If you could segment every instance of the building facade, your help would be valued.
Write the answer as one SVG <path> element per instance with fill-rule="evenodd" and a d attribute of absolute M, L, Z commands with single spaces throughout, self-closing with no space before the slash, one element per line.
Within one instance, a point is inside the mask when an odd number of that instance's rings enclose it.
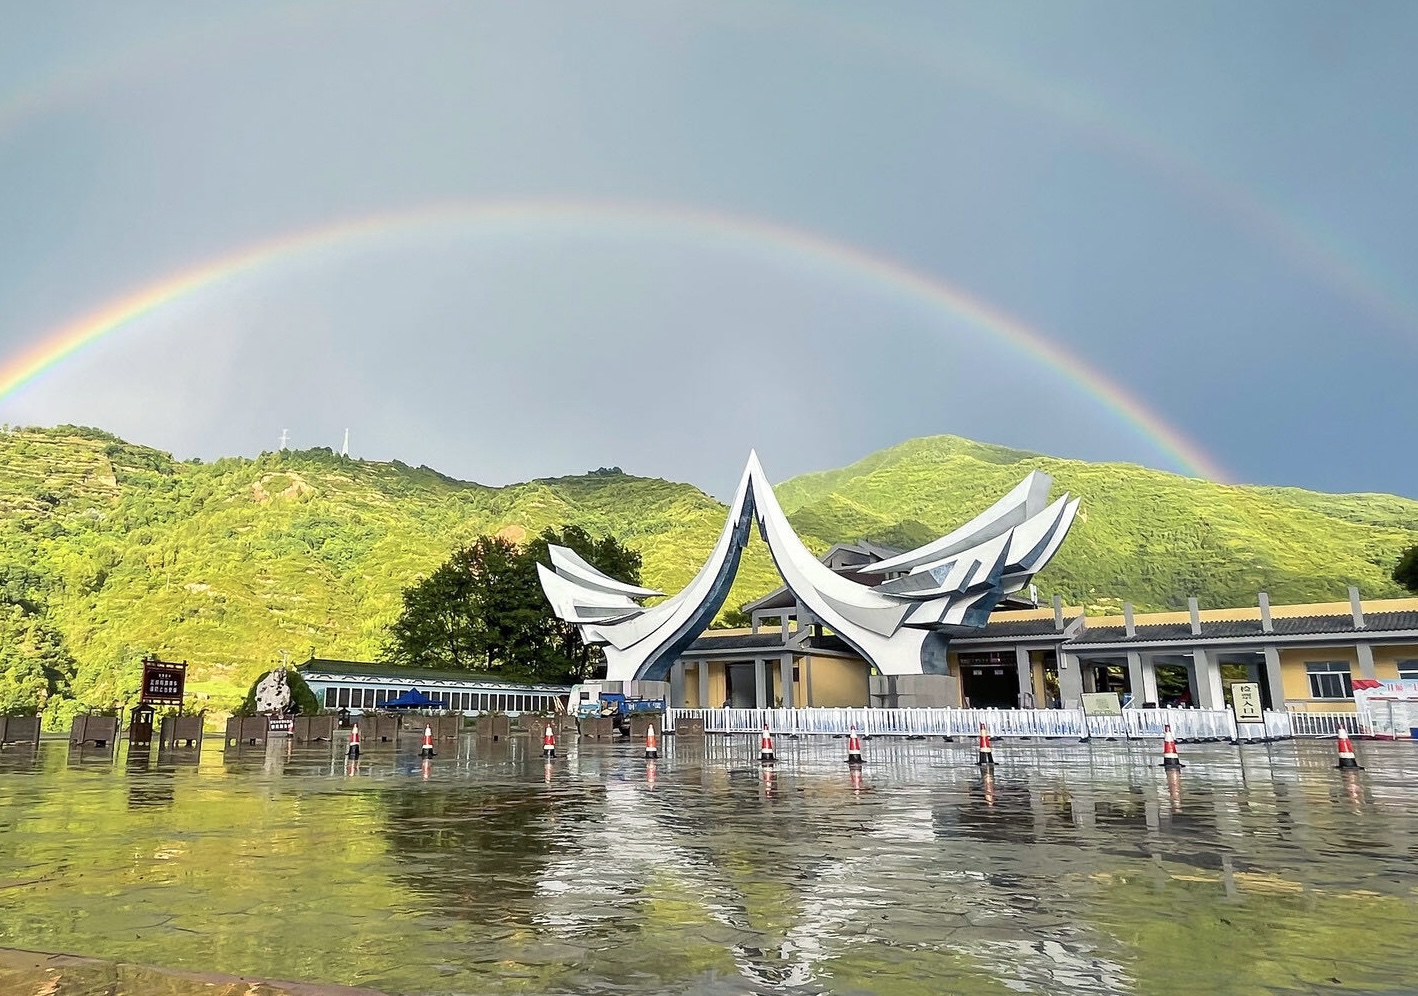
<path fill-rule="evenodd" d="M 688 647 L 670 673 L 671 701 L 680 707 L 870 706 L 1078 707 L 1085 692 L 1115 691 L 1126 705 L 1187 705 L 1225 709 L 1231 682 L 1256 681 L 1267 708 L 1290 711 L 1345 712 L 1354 709 L 1354 680 L 1418 680 L 1418 599 L 1362 600 L 1354 590 L 1346 602 L 1272 606 L 1263 593 L 1252 608 L 1201 609 L 1193 599 L 1188 611 L 1090 616 L 1077 607 L 1003 607 L 979 631 L 951 640 L 944 675 L 903 678 L 874 674 L 870 664 L 782 589 L 746 606 L 753 624 L 741 630 L 710 630 Z"/>
<path fill-rule="evenodd" d="M 438 702 L 447 711 L 473 715 L 492 712 L 510 714 L 555 712 L 559 701 L 564 709 L 570 686 L 508 682 L 474 675 L 467 672 L 443 671 L 393 665 L 312 658 L 296 668 L 324 708 L 344 710 L 356 715 L 382 708 L 385 703 L 414 688 Z"/>

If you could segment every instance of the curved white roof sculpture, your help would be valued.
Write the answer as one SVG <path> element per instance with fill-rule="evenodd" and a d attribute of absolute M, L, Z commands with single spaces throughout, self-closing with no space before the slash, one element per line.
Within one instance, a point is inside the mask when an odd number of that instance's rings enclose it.
<path fill-rule="evenodd" d="M 803 544 L 789 525 L 755 453 L 751 453 L 722 531 L 710 558 L 682 592 L 647 608 L 636 600 L 661 594 L 609 578 L 567 548 L 551 547 L 552 567 L 538 566 L 542 587 L 558 617 L 579 627 L 585 641 L 604 647 L 610 680 L 664 679 L 675 660 L 710 623 L 725 601 L 754 519 L 777 567 L 791 593 L 883 674 L 935 673 L 945 669 L 944 649 L 951 633 L 982 626 L 1003 595 L 1020 590 L 1053 556 L 1073 523 L 1080 502 L 1066 495 L 1046 505 L 1052 478 L 1036 470 L 987 511 L 949 534 L 919 548 L 861 569 L 859 573 L 887 576 L 874 587 L 851 580 L 826 567 Z"/>

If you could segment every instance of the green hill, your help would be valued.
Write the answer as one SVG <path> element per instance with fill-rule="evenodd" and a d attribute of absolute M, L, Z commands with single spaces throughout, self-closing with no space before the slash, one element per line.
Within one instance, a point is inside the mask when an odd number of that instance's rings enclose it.
<path fill-rule="evenodd" d="M 45 686 L 63 690 L 46 711 L 58 725 L 80 704 L 103 705 L 128 699 L 136 687 L 139 657 L 148 652 L 193 663 L 193 690 L 221 709 L 236 704 L 250 680 L 282 656 L 373 657 L 405 585 L 440 562 L 452 547 L 479 534 L 500 532 L 512 538 L 565 522 L 613 534 L 642 552 L 644 582 L 671 592 L 682 586 L 705 559 L 722 525 L 724 507 L 692 486 L 607 471 L 495 488 L 454 480 L 427 468 L 343 458 L 323 449 L 189 463 L 95 430 L 65 427 L 0 433 L 0 708 L 24 706 Z M 1280 601 L 1342 597 L 1346 584 L 1358 584 L 1369 597 L 1398 593 L 1387 574 L 1400 549 L 1418 541 L 1418 502 L 1385 495 L 1331 496 L 1290 489 L 1222 486 L 1132 466 L 1062 460 L 946 437 L 910 441 L 840 470 L 802 476 L 782 485 L 779 498 L 811 547 L 864 537 L 895 545 L 924 542 L 985 507 L 1036 466 L 1085 498 L 1084 513 L 1058 559 L 1039 579 L 1041 591 L 1105 606 L 1127 596 L 1141 607 L 1177 607 L 1192 593 L 1210 605 L 1250 602 L 1262 587 Z M 760 542 L 747 553 L 730 605 L 746 601 L 779 583 Z"/>

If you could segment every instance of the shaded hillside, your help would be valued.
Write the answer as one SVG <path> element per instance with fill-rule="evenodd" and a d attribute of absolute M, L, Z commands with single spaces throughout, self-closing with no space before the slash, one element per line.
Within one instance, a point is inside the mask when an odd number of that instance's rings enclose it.
<path fill-rule="evenodd" d="M 376 656 L 404 586 L 437 565 L 454 546 L 480 534 L 501 532 L 514 540 L 561 522 L 615 535 L 642 553 L 644 583 L 673 593 L 703 564 L 723 523 L 724 507 L 689 485 L 607 471 L 495 488 L 450 479 L 427 468 L 342 458 L 324 449 L 185 463 L 94 429 L 23 429 L 0 435 L 0 708 L 26 704 L 45 686 L 94 706 L 124 700 L 136 689 L 139 657 L 148 652 L 193 662 L 194 688 L 219 709 L 233 706 L 252 679 L 281 658 Z M 865 538 L 902 547 L 930 540 L 988 505 L 1036 466 L 1085 498 L 1083 515 L 1055 564 L 1039 578 L 1042 591 L 1093 604 L 1113 604 L 1124 596 L 1145 607 L 1177 607 L 1193 592 L 1209 605 L 1250 603 L 1260 587 L 1282 601 L 1338 597 L 1354 582 L 1370 597 L 1398 593 L 1387 576 L 1400 548 L 1418 541 L 1418 502 L 1385 495 L 1331 496 L 1290 489 L 1221 486 L 1131 466 L 1061 460 L 945 437 L 909 441 L 840 470 L 799 477 L 780 486 L 779 497 L 810 547 Z M 728 605 L 735 606 L 779 584 L 761 543 L 754 538 Z M 72 706 L 50 708 L 59 723 Z"/>

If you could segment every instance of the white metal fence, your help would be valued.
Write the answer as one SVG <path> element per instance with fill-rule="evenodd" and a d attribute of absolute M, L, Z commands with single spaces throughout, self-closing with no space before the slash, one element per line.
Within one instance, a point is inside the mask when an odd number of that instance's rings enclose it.
<path fill-rule="evenodd" d="M 977 735 L 982 723 L 995 738 L 1161 738 L 1166 725 L 1180 741 L 1333 737 L 1340 725 L 1355 734 L 1367 732 L 1357 726 L 1355 714 L 1265 712 L 1263 724 L 1237 725 L 1231 710 L 1169 709 L 1125 709 L 1120 716 L 1090 716 L 1076 709 L 852 708 L 813 708 L 783 709 L 670 709 L 666 717 L 666 732 L 672 732 L 679 720 L 702 720 L 707 733 L 754 734 L 766 726 L 776 736 L 844 735 L 853 727 L 864 736 L 935 736 L 968 737 Z"/>

